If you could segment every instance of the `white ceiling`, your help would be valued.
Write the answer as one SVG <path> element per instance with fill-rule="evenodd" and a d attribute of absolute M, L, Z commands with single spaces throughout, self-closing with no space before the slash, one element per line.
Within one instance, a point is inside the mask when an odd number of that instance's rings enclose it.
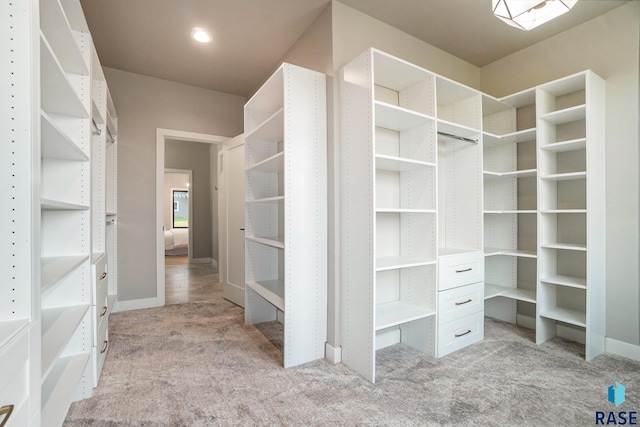
<path fill-rule="evenodd" d="M 104 66 L 247 97 L 261 82 L 304 31 L 329 4 L 330 0 L 80 0 L 101 61 Z M 491 0 L 340 0 L 348 5 L 478 66 L 482 66 L 554 35 L 604 13 L 631 0 L 582 0 L 568 13 L 529 32 L 518 30 L 501 22 L 491 14 Z M 214 36 L 211 44 L 197 44 L 190 37 L 193 26 L 207 28 Z"/>

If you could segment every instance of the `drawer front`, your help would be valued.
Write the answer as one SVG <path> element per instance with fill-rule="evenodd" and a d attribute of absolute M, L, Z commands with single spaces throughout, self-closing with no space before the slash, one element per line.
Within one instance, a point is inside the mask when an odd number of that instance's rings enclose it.
<path fill-rule="evenodd" d="M 98 345 L 93 347 L 92 352 L 93 384 L 93 388 L 97 387 L 108 349 L 109 344 L 108 337 L 108 322 L 106 318 L 99 325 L 97 336 Z"/>
<path fill-rule="evenodd" d="M 453 352 L 483 339 L 484 333 L 484 317 L 483 312 L 479 312 L 438 326 L 438 357 L 442 357 Z"/>
<path fill-rule="evenodd" d="M 438 285 L 440 291 L 478 282 L 484 281 L 484 258 L 482 252 L 471 252 L 459 254 L 443 256 L 439 257 L 438 273 L 439 277 Z"/>
<path fill-rule="evenodd" d="M 104 280 L 99 286 L 97 290 L 97 296 L 95 306 L 96 314 L 96 324 L 98 324 L 102 318 L 107 317 L 110 311 L 110 307 L 108 307 L 108 283 Z"/>
<path fill-rule="evenodd" d="M 484 311 L 484 282 L 479 282 L 473 284 L 438 292 L 438 323 L 440 324 L 449 322 L 474 313 Z"/>
<path fill-rule="evenodd" d="M 107 266 L 107 255 L 103 254 L 92 266 L 93 284 L 92 289 L 93 301 L 92 301 L 95 305 L 99 304 L 98 299 L 97 291 L 100 286 L 104 283 L 105 285 L 108 281 Z"/>

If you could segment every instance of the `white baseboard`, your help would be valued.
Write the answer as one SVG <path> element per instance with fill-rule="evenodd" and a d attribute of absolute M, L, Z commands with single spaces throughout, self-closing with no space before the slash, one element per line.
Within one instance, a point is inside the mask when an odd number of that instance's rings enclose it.
<path fill-rule="evenodd" d="M 529 329 L 535 330 L 536 328 L 536 321 L 535 317 L 527 316 L 519 314 L 515 317 L 517 318 L 516 323 L 519 326 Z"/>
<path fill-rule="evenodd" d="M 341 362 L 341 347 L 334 347 L 327 342 L 326 344 L 325 342 L 325 358 L 330 362 L 334 364 L 342 363 Z"/>
<path fill-rule="evenodd" d="M 211 263 L 212 267 L 217 269 L 218 265 L 218 264 L 217 260 L 213 259 L 211 259 Z"/>
<path fill-rule="evenodd" d="M 202 258 L 192 258 L 190 262 L 196 264 L 208 264 L 212 263 L 213 259 L 209 257 L 206 257 Z"/>
<path fill-rule="evenodd" d="M 608 353 L 628 358 L 636 361 L 640 361 L 640 346 L 612 339 L 613 338 L 605 338 L 605 351 Z"/>
<path fill-rule="evenodd" d="M 132 300 L 124 300 L 126 301 L 118 300 L 118 311 L 125 311 L 157 307 L 157 298 L 152 298 Z"/>

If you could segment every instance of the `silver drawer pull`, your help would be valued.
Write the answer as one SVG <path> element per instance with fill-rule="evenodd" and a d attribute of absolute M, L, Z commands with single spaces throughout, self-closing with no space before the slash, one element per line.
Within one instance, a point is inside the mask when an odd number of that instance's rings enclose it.
<path fill-rule="evenodd" d="M 103 280 L 107 275 L 107 272 L 103 272 L 99 280 Z"/>
<path fill-rule="evenodd" d="M 99 317 L 103 317 L 107 312 L 108 311 L 108 307 L 107 306 L 103 306 L 103 310 L 99 316 Z"/>
<path fill-rule="evenodd" d="M 0 407 L 0 417 L 2 417 L 0 420 L 0 427 L 2 427 L 6 424 L 9 419 L 14 408 L 14 404 L 9 404 L 11 405 L 7 405 Z"/>
<path fill-rule="evenodd" d="M 467 330 L 466 332 L 458 334 L 455 334 L 455 336 L 456 338 L 461 337 L 468 334 L 472 332 L 471 330 Z"/>
<path fill-rule="evenodd" d="M 467 272 L 472 270 L 472 268 L 468 268 L 460 270 L 455 270 L 456 273 L 460 273 Z"/>
<path fill-rule="evenodd" d="M 108 340 L 104 340 L 103 345 L 103 347 L 101 351 L 99 352 L 102 354 L 106 352 L 108 347 Z"/>
<path fill-rule="evenodd" d="M 456 302 L 455 305 L 457 306 L 466 304 L 473 301 L 470 298 L 465 301 L 461 302 Z"/>

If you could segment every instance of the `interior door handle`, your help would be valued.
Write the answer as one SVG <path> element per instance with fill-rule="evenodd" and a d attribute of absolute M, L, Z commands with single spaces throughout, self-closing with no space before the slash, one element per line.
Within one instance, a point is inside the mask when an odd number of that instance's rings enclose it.
<path fill-rule="evenodd" d="M 240 228 L 240 231 L 245 231 L 245 228 Z"/>

